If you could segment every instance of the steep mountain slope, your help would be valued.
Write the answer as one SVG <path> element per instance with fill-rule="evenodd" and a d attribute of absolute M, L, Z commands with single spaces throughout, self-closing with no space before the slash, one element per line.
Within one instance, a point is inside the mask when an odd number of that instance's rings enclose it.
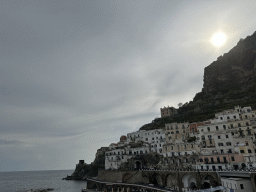
<path fill-rule="evenodd" d="M 236 105 L 245 106 L 249 105 L 256 109 L 256 31 L 254 34 L 243 39 L 240 39 L 236 46 L 208 66 L 204 70 L 204 82 L 202 91 L 196 94 L 192 102 L 186 103 L 178 109 L 178 114 L 171 117 L 159 118 L 152 121 L 151 123 L 144 125 L 140 128 L 145 130 L 161 128 L 165 126 L 165 123 L 178 122 L 192 122 L 203 121 L 214 117 L 214 113 L 227 109 L 232 108 Z"/>

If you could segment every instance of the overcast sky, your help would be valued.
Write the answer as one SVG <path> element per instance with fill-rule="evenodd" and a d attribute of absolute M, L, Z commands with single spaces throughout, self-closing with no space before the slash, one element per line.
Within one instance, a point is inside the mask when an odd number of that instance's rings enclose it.
<path fill-rule="evenodd" d="M 185 103 L 193 99 L 196 93 L 201 91 L 203 84 L 203 73 L 205 67 L 236 45 L 239 39 L 252 34 L 256 29 L 256 1 L 194 1 L 108 0 L 92 0 L 74 1 L 54 0 L 50 1 L 2 0 L 0 4 L 0 96 L 1 100 L 0 129 L 0 171 L 46 170 L 53 169 L 74 169 L 79 159 L 84 159 L 88 163 L 92 162 L 95 156 L 96 149 L 118 141 L 120 136 L 137 130 L 143 125 L 150 122 L 156 117 L 160 117 L 160 108 L 167 105 L 176 107 L 179 102 Z M 219 31 L 225 33 L 227 37 L 226 45 L 218 48 L 214 46 L 211 41 L 212 36 Z"/>

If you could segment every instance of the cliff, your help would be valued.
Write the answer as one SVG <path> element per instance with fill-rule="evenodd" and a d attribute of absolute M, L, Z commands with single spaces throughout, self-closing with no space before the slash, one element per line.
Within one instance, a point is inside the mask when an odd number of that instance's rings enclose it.
<path fill-rule="evenodd" d="M 88 177 L 96 177 L 98 174 L 98 169 L 105 169 L 105 157 L 106 147 L 101 147 L 103 148 L 98 149 L 94 161 L 90 164 L 88 164 L 84 163 L 84 160 L 79 160 L 79 163 L 77 164 L 76 165 L 75 171 L 70 175 L 72 176 L 67 176 L 67 177 L 62 179 L 67 180 L 83 180 L 87 178 Z"/>
<path fill-rule="evenodd" d="M 218 57 L 217 61 L 215 61 L 205 68 L 204 73 L 204 84 L 202 92 L 206 95 L 210 95 L 218 93 L 218 92 L 223 93 L 227 93 L 228 91 L 242 89 L 247 89 L 253 85 L 255 86 L 256 62 L 256 31 L 252 36 L 248 36 L 245 40 L 240 39 L 236 46 L 222 56 Z"/>
<path fill-rule="evenodd" d="M 209 66 L 205 67 L 204 72 L 204 84 L 201 92 L 197 93 L 192 101 L 186 103 L 178 109 L 178 114 L 170 117 L 159 118 L 155 119 L 150 123 L 142 126 L 140 129 L 145 130 L 164 128 L 165 123 L 180 122 L 194 122 L 203 121 L 214 117 L 214 114 L 223 110 L 231 108 L 237 105 L 244 106 L 250 105 L 254 109 L 256 106 L 256 31 L 254 34 L 243 39 L 240 39 L 236 46 L 232 48 L 229 52 L 218 57 L 216 61 L 212 62 Z"/>

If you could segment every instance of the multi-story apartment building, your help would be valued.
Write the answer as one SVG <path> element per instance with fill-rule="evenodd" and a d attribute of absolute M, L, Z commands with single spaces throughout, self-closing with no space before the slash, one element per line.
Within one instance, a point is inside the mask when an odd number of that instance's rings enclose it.
<path fill-rule="evenodd" d="M 231 154 L 214 154 L 204 155 L 200 155 L 199 158 L 198 162 L 196 164 L 196 168 L 200 170 L 214 170 L 212 171 L 218 170 L 231 169 L 235 169 L 242 168 L 245 161 L 244 160 L 244 156 L 237 153 L 233 153 Z"/>
<path fill-rule="evenodd" d="M 165 142 L 165 131 L 161 129 L 157 129 L 153 130 L 141 130 L 136 132 L 130 133 L 127 134 L 127 143 L 134 142 L 140 142 L 142 141 L 151 145 L 151 150 L 152 152 L 156 152 L 160 154 L 162 154 L 163 150 L 163 145 Z"/>

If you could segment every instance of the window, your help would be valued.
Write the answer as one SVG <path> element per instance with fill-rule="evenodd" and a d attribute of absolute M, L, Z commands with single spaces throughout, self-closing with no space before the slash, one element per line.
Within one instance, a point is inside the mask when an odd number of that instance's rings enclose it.
<path fill-rule="evenodd" d="M 221 139 L 221 136 L 219 134 L 218 139 Z"/>
<path fill-rule="evenodd" d="M 227 161 L 226 157 L 223 157 L 224 164 L 225 163 L 227 163 Z"/>
<path fill-rule="evenodd" d="M 217 162 L 220 163 L 220 159 L 221 158 L 217 157 Z"/>
<path fill-rule="evenodd" d="M 169 130 L 169 126 L 167 126 L 167 130 Z"/>
<path fill-rule="evenodd" d="M 192 149 L 194 147 L 192 143 L 191 146 Z"/>
<path fill-rule="evenodd" d="M 249 148 L 248 153 L 252 153 L 252 152 Z"/>
<path fill-rule="evenodd" d="M 148 141 L 148 138 L 145 138 L 146 141 Z"/>
<path fill-rule="evenodd" d="M 228 134 L 227 136 L 226 134 L 226 138 L 229 138 Z"/>
<path fill-rule="evenodd" d="M 236 118 L 236 116 L 232 116 L 234 117 L 235 120 Z"/>
<path fill-rule="evenodd" d="M 221 120 L 224 120 L 222 119 L 224 118 L 220 117 Z"/>
<path fill-rule="evenodd" d="M 211 163 L 214 163 L 214 159 L 212 157 L 211 159 Z"/>
<path fill-rule="evenodd" d="M 228 117 L 227 115 L 227 119 L 230 119 L 229 115 Z"/>
<path fill-rule="evenodd" d="M 205 136 L 203 134 L 202 139 L 203 140 L 205 140 Z"/>
<path fill-rule="evenodd" d="M 218 125 L 217 127 L 216 125 L 216 131 L 220 130 L 219 129 Z"/>
<path fill-rule="evenodd" d="M 171 130 L 173 130 L 173 126 L 171 126 Z"/>
<path fill-rule="evenodd" d="M 171 134 L 174 134 L 174 132 L 171 132 Z"/>
<path fill-rule="evenodd" d="M 238 123 L 238 127 L 241 127 L 241 123 Z"/>
<path fill-rule="evenodd" d="M 228 146 L 231 146 L 231 142 L 226 142 L 227 147 Z"/>
<path fill-rule="evenodd" d="M 244 153 L 244 150 L 240 150 L 240 153 Z"/>
<path fill-rule="evenodd" d="M 226 130 L 226 125 L 223 125 L 223 129 Z"/>
<path fill-rule="evenodd" d="M 223 143 L 218 143 L 218 146 L 224 146 Z"/>
<path fill-rule="evenodd" d="M 210 127 L 207 127 L 208 132 L 210 132 Z"/>
<path fill-rule="evenodd" d="M 231 158 L 232 161 L 235 161 L 235 159 L 233 155 Z"/>
<path fill-rule="evenodd" d="M 223 152 L 225 151 L 221 150 L 221 154 L 225 153 Z"/>
<path fill-rule="evenodd" d="M 246 120 L 248 118 L 246 114 L 245 116 Z"/>
<path fill-rule="evenodd" d="M 180 131 L 176 131 L 177 135 L 179 132 Z"/>
<path fill-rule="evenodd" d="M 205 130 L 201 129 L 202 132 Z"/>
<path fill-rule="evenodd" d="M 246 126 L 249 126 L 249 124 L 250 123 L 246 122 Z"/>
<path fill-rule="evenodd" d="M 244 189 L 244 188 L 243 184 L 240 184 L 240 188 L 243 189 Z"/>
<path fill-rule="evenodd" d="M 230 124 L 230 127 L 233 128 L 233 124 Z"/>

